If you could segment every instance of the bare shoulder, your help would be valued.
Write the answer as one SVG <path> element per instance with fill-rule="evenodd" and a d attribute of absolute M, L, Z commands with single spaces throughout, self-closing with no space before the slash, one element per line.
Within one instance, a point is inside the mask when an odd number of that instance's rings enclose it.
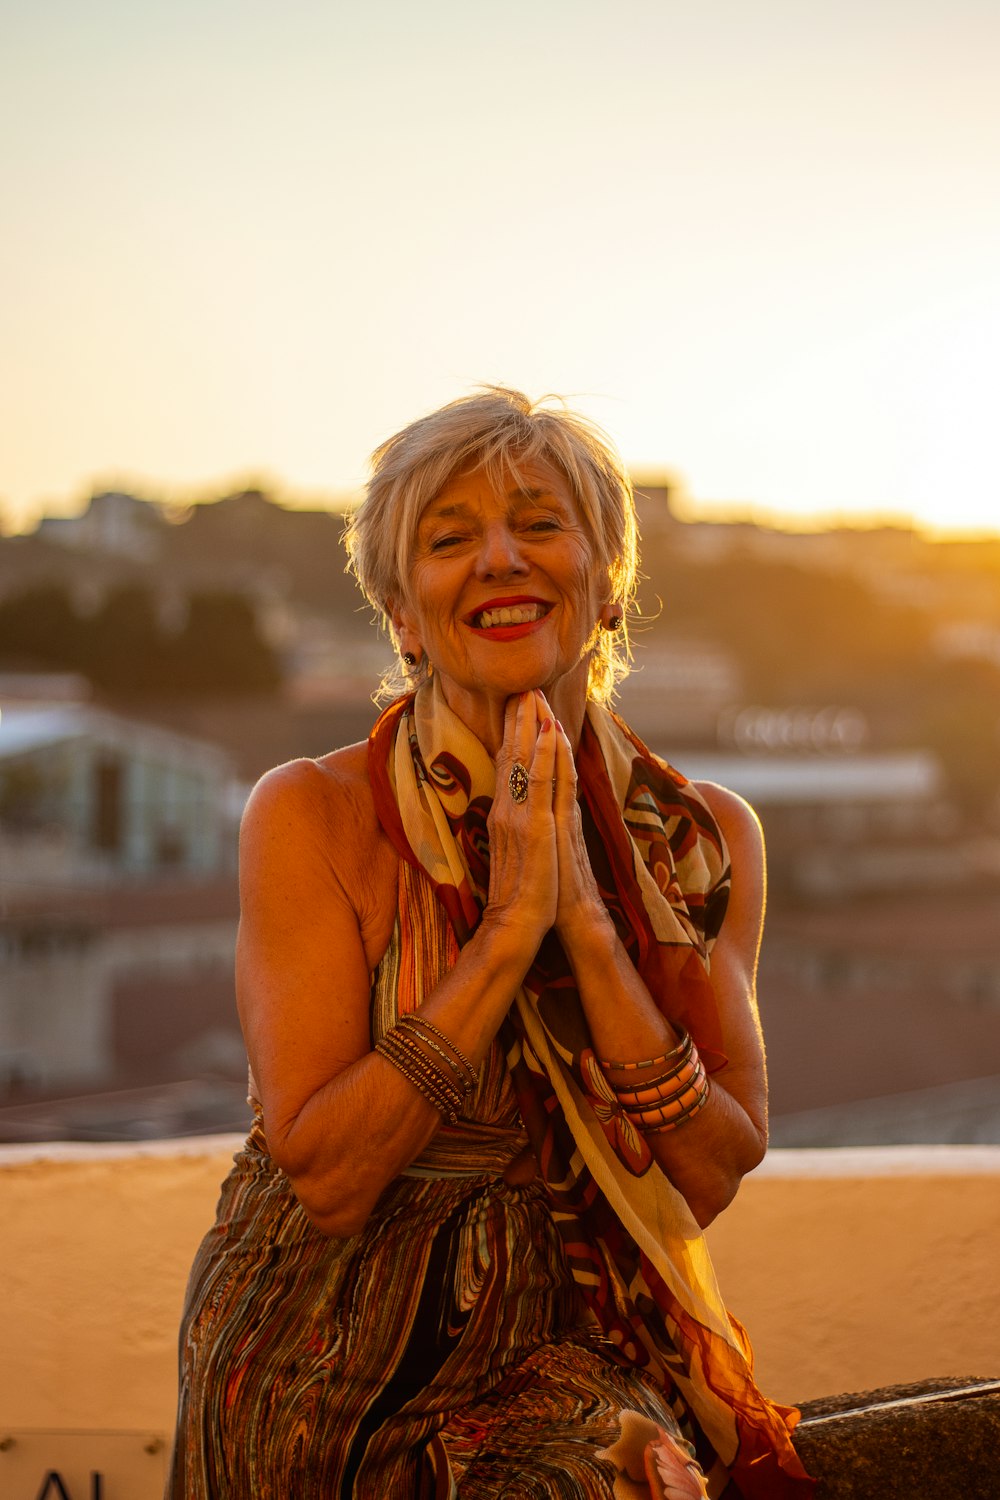
<path fill-rule="evenodd" d="M 367 745 L 358 743 L 316 759 L 297 759 L 270 770 L 255 786 L 245 808 L 241 828 L 241 867 L 255 864 L 266 849 L 270 853 L 266 865 L 293 865 L 300 871 L 328 875 L 348 896 L 363 921 L 382 906 L 385 893 L 393 890 L 397 856 L 379 824 L 367 771 Z"/>
<path fill-rule="evenodd" d="M 698 781 L 690 783 L 701 796 L 716 820 L 732 854 L 762 860 L 764 844 L 763 832 L 759 818 L 749 803 L 736 793 L 716 783 L 707 781 Z"/>
<path fill-rule="evenodd" d="M 316 759 L 301 758 L 280 765 L 267 772 L 254 787 L 244 813 L 244 825 L 275 820 L 291 824 L 304 820 L 343 829 L 344 819 L 349 819 L 352 834 L 364 832 L 369 838 L 377 838 L 380 832 L 367 773 L 367 746 L 358 743 Z"/>
<path fill-rule="evenodd" d="M 751 847 L 763 847 L 763 831 L 759 818 L 750 803 L 737 792 L 730 792 L 729 787 L 720 785 L 717 781 L 691 781 L 691 785 L 703 798 L 731 847 L 733 843 L 746 844 Z"/>

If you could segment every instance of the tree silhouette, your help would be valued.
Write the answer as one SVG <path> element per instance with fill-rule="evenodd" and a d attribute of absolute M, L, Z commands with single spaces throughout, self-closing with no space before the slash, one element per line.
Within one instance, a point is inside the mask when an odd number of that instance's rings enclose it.
<path fill-rule="evenodd" d="M 59 583 L 35 585 L 0 602 L 0 651 L 6 659 L 60 669 L 72 669 L 80 666 L 87 653 L 80 638 L 81 622 L 73 606 L 67 588 Z"/>
<path fill-rule="evenodd" d="M 173 691 L 200 693 L 215 691 L 254 693 L 272 690 L 280 683 L 280 667 L 273 651 L 259 633 L 254 610 L 244 595 L 226 591 L 194 593 L 188 601 L 188 615 L 182 631 L 170 642 L 163 684 Z"/>
<path fill-rule="evenodd" d="M 162 624 L 153 592 L 142 584 L 128 583 L 111 590 L 95 613 L 83 615 L 75 606 L 68 589 L 60 585 L 40 585 L 0 602 L 0 655 L 12 662 L 80 672 L 112 699 L 157 695 L 261 693 L 273 690 L 281 680 L 280 662 L 258 629 L 254 607 L 244 595 L 229 591 L 202 591 L 189 596 L 186 621 L 179 632 L 171 632 Z"/>

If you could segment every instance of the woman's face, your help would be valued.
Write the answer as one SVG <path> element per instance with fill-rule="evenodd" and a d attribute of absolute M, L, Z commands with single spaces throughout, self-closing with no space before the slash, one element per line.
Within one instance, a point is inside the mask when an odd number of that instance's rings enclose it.
<path fill-rule="evenodd" d="M 607 575 L 599 568 L 590 536 L 566 483 L 555 469 L 540 465 L 526 465 L 495 489 L 482 468 L 458 474 L 427 506 L 420 518 L 410 573 L 408 601 L 395 612 L 396 625 L 430 660 L 441 679 L 448 704 L 473 728 L 485 702 L 504 702 L 513 694 L 536 687 L 564 699 L 568 692 L 585 700 L 589 659 L 601 608 L 610 596 Z"/>

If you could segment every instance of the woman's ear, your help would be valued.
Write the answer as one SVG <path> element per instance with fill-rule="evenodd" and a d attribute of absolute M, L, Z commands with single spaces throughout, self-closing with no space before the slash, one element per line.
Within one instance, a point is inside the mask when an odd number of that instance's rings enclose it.
<path fill-rule="evenodd" d="M 389 620 L 394 634 L 398 635 L 403 626 L 400 604 L 392 597 L 385 600 L 383 608 L 385 617 Z"/>
<path fill-rule="evenodd" d="M 414 614 L 405 603 L 390 600 L 386 602 L 386 613 L 390 620 L 393 634 L 399 654 L 409 669 L 418 663 L 424 654 Z"/>

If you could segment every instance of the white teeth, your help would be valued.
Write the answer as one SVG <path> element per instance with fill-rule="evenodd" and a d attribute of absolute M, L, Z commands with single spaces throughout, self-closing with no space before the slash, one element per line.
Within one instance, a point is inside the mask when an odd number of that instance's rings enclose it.
<path fill-rule="evenodd" d="M 514 625 L 532 622 L 541 618 L 545 611 L 543 606 L 539 604 L 526 605 L 497 608 L 483 611 L 474 621 L 477 628 L 490 628 L 495 626 Z"/>

